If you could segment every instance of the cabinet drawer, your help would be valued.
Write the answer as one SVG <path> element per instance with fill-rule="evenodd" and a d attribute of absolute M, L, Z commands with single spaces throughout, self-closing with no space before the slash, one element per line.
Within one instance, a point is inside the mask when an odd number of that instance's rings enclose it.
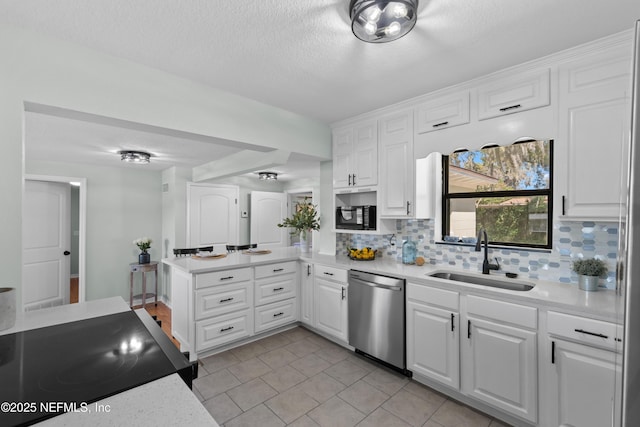
<path fill-rule="evenodd" d="M 196 289 L 223 284 L 234 283 L 244 281 L 251 280 L 252 276 L 251 268 L 245 268 L 241 269 L 236 269 L 197 274 L 196 277 Z"/>
<path fill-rule="evenodd" d="M 505 79 L 501 79 L 493 83 L 478 88 L 478 119 L 482 120 L 545 106 L 550 105 L 550 74 L 549 69 L 544 69 L 533 72 L 515 76 Z"/>
<path fill-rule="evenodd" d="M 407 299 L 413 300 L 430 305 L 440 307 L 457 312 L 459 311 L 459 295 L 457 292 L 449 291 L 418 284 L 410 283 L 407 286 Z"/>
<path fill-rule="evenodd" d="M 246 281 L 239 283 L 206 288 L 195 291 L 195 319 L 199 320 L 251 307 L 252 305 L 252 296 L 251 282 Z"/>
<path fill-rule="evenodd" d="M 281 263 L 257 266 L 255 268 L 255 279 L 270 277 L 283 274 L 292 273 L 296 273 L 296 261 L 290 261 Z"/>
<path fill-rule="evenodd" d="M 278 301 L 296 296 L 296 274 L 288 274 L 267 279 L 257 280 L 255 284 L 255 304 L 256 306 Z"/>
<path fill-rule="evenodd" d="M 296 321 L 297 303 L 296 298 L 292 298 L 284 301 L 262 306 L 255 309 L 255 331 L 260 332 L 272 328 Z"/>
<path fill-rule="evenodd" d="M 346 283 L 348 280 L 348 274 L 347 270 L 340 269 L 332 267 L 321 265 L 316 265 L 315 269 L 315 273 L 316 277 L 320 277 L 325 279 L 330 280 Z"/>
<path fill-rule="evenodd" d="M 415 110 L 414 116 L 416 133 L 420 134 L 469 123 L 470 119 L 470 111 L 469 92 L 465 92 L 460 93 L 431 100 L 418 106 Z"/>
<path fill-rule="evenodd" d="M 249 336 L 253 334 L 253 310 L 248 309 L 241 311 L 219 316 L 206 320 L 196 322 L 196 351 L 200 351 L 227 343 Z"/>
<path fill-rule="evenodd" d="M 590 344 L 615 350 L 617 345 L 619 351 L 622 347 L 623 327 L 614 323 L 554 312 L 549 312 L 547 316 L 547 326 L 549 334 L 567 338 L 576 341 Z"/>
<path fill-rule="evenodd" d="M 476 315 L 486 318 L 521 326 L 532 329 L 537 329 L 537 308 L 524 306 L 507 302 L 473 296 L 467 296 L 467 313 L 471 315 Z"/>

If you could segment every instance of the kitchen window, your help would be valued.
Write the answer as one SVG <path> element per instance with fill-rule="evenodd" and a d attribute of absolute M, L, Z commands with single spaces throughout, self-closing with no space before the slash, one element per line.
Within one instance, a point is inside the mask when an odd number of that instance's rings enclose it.
<path fill-rule="evenodd" d="M 520 141 L 509 146 L 493 146 L 474 151 L 459 151 L 443 157 L 443 211 L 442 236 L 452 236 L 446 241 L 466 240 L 465 237 L 476 237 L 481 227 L 486 229 L 490 244 L 551 249 L 552 223 L 553 141 Z"/>

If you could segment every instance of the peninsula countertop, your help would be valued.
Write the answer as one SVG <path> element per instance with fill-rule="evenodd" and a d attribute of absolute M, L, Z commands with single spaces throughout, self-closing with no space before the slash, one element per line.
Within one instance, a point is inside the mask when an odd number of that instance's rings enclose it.
<path fill-rule="evenodd" d="M 542 309 L 554 309 L 607 321 L 622 323 L 624 298 L 611 290 L 601 290 L 594 292 L 587 292 L 578 289 L 577 284 L 572 284 L 531 279 L 524 277 L 517 279 L 535 285 L 531 291 L 517 291 L 459 282 L 431 277 L 428 275 L 438 271 L 453 271 L 468 274 L 480 274 L 476 272 L 443 266 L 426 264 L 422 266 L 401 264 L 394 258 L 384 257 L 371 261 L 361 261 L 351 260 L 347 256 L 315 253 L 302 253 L 298 247 L 272 248 L 271 253 L 263 255 L 246 255 L 240 252 L 227 254 L 225 258 L 211 259 L 195 259 L 191 257 L 185 257 L 162 259 L 163 263 L 189 274 L 194 274 L 280 262 L 300 260 L 313 263 L 403 278 L 411 283 L 422 284 L 490 298 L 535 305 Z M 499 280 L 512 280 L 505 277 L 504 272 L 492 272 L 491 276 Z"/>

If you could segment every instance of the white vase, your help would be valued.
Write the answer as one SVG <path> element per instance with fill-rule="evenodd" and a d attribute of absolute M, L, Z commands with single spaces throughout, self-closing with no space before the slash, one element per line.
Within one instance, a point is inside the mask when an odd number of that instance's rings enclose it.
<path fill-rule="evenodd" d="M 309 232 L 301 232 L 300 237 L 300 244 L 301 252 L 304 253 L 309 253 L 310 251 Z"/>

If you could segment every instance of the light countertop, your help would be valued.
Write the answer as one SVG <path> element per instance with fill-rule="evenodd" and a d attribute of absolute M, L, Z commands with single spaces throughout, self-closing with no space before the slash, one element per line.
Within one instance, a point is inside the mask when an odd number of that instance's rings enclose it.
<path fill-rule="evenodd" d="M 347 256 L 325 255 L 314 253 L 301 253 L 298 248 L 289 247 L 275 249 L 269 255 L 244 255 L 240 253 L 232 253 L 224 258 L 210 260 L 187 257 L 163 259 L 162 262 L 190 274 L 195 274 L 226 269 L 246 267 L 282 261 L 299 260 L 347 269 L 354 269 L 379 274 L 405 278 L 409 283 L 426 284 L 444 289 L 454 290 L 463 293 L 496 298 L 514 302 L 534 305 L 541 309 L 558 310 L 579 315 L 585 315 L 597 319 L 622 323 L 624 308 L 624 299 L 611 290 L 601 290 L 594 292 L 587 292 L 578 289 L 577 285 L 524 278 L 514 279 L 536 285 L 531 291 L 515 291 L 485 286 L 468 284 L 430 277 L 429 274 L 438 271 L 454 271 L 469 274 L 480 274 L 470 271 L 450 268 L 446 266 L 422 265 L 405 265 L 390 258 L 381 258 L 371 261 L 351 261 Z M 498 271 L 490 274 L 498 280 L 515 280 L 506 278 L 503 272 Z"/>

